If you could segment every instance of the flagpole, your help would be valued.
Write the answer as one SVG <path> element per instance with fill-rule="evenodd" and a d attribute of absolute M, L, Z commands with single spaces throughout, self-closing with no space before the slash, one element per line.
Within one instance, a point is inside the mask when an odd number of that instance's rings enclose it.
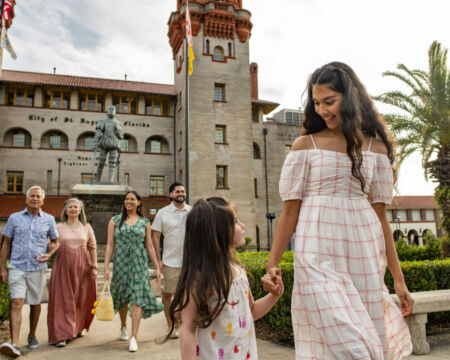
<path fill-rule="evenodd" d="M 186 198 L 186 202 L 189 203 L 190 190 L 189 173 L 189 43 L 187 33 L 185 30 L 185 41 L 186 45 L 185 54 L 186 59 L 185 64 L 185 78 L 186 76 L 185 85 L 185 145 L 185 172 L 186 180 L 185 184 Z M 186 0 L 186 5 L 185 16 L 187 16 L 188 0 Z"/>

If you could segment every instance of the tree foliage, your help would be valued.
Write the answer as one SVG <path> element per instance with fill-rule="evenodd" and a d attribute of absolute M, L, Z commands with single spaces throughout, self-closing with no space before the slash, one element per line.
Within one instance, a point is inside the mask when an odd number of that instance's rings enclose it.
<path fill-rule="evenodd" d="M 450 82 L 450 70 L 447 66 L 447 56 L 448 50 L 442 48 L 440 43 L 434 41 L 428 51 L 429 65 L 428 71 L 418 70 L 411 70 L 403 64 L 398 65 L 398 71 L 384 71 L 383 76 L 393 77 L 399 80 L 408 87 L 408 93 L 396 90 L 384 93 L 374 99 L 401 109 L 401 114 L 385 114 L 384 118 L 390 126 L 399 146 L 399 164 L 413 152 L 420 151 L 422 159 L 422 163 L 426 178 L 430 177 L 438 183 L 436 191 L 436 199 L 443 213 L 442 224 L 446 231 L 450 233 Z"/>

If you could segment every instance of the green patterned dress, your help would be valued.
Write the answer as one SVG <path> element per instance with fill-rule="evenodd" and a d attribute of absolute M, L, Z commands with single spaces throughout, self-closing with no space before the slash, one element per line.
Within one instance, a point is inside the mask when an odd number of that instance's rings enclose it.
<path fill-rule="evenodd" d="M 156 299 L 152 293 L 148 273 L 148 255 L 145 246 L 145 238 L 147 219 L 140 217 L 134 225 L 130 227 L 125 221 L 119 231 L 119 226 L 121 219 L 121 215 L 116 215 L 112 219 L 116 224 L 114 235 L 115 245 L 113 269 L 113 274 L 111 284 L 111 293 L 113 300 L 115 313 L 117 312 L 124 306 L 128 304 L 131 310 L 131 304 L 135 304 L 142 308 L 142 317 L 147 318 L 154 314 L 163 311 L 163 305 Z"/>

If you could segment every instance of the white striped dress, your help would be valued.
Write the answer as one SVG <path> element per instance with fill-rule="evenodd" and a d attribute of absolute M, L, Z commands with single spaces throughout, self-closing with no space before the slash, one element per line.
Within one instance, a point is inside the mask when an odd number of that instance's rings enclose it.
<path fill-rule="evenodd" d="M 295 271 L 292 301 L 292 317 L 297 359 L 372 359 L 379 360 L 402 359 L 412 352 L 412 347 L 409 331 L 399 309 L 393 302 L 384 283 L 386 260 L 385 242 L 381 224 L 370 203 L 380 202 L 390 204 L 392 197 L 393 182 L 391 165 L 387 156 L 371 152 L 369 144 L 369 151 L 363 151 L 362 172 L 366 182 L 366 193 L 361 191 L 360 183 L 351 173 L 351 159 L 344 153 L 318 149 L 291 151 L 285 161 L 281 174 L 279 189 L 283 201 L 294 199 L 302 200 L 295 236 L 295 250 L 294 261 Z"/>

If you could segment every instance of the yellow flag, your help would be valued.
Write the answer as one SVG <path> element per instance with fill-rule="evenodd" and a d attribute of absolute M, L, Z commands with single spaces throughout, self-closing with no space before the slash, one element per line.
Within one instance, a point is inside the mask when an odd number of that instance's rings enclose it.
<path fill-rule="evenodd" d="M 193 45 L 192 30 L 191 21 L 188 3 L 186 3 L 186 38 L 188 42 L 188 73 L 190 76 L 193 72 L 193 60 L 195 59 L 193 49 Z"/>

